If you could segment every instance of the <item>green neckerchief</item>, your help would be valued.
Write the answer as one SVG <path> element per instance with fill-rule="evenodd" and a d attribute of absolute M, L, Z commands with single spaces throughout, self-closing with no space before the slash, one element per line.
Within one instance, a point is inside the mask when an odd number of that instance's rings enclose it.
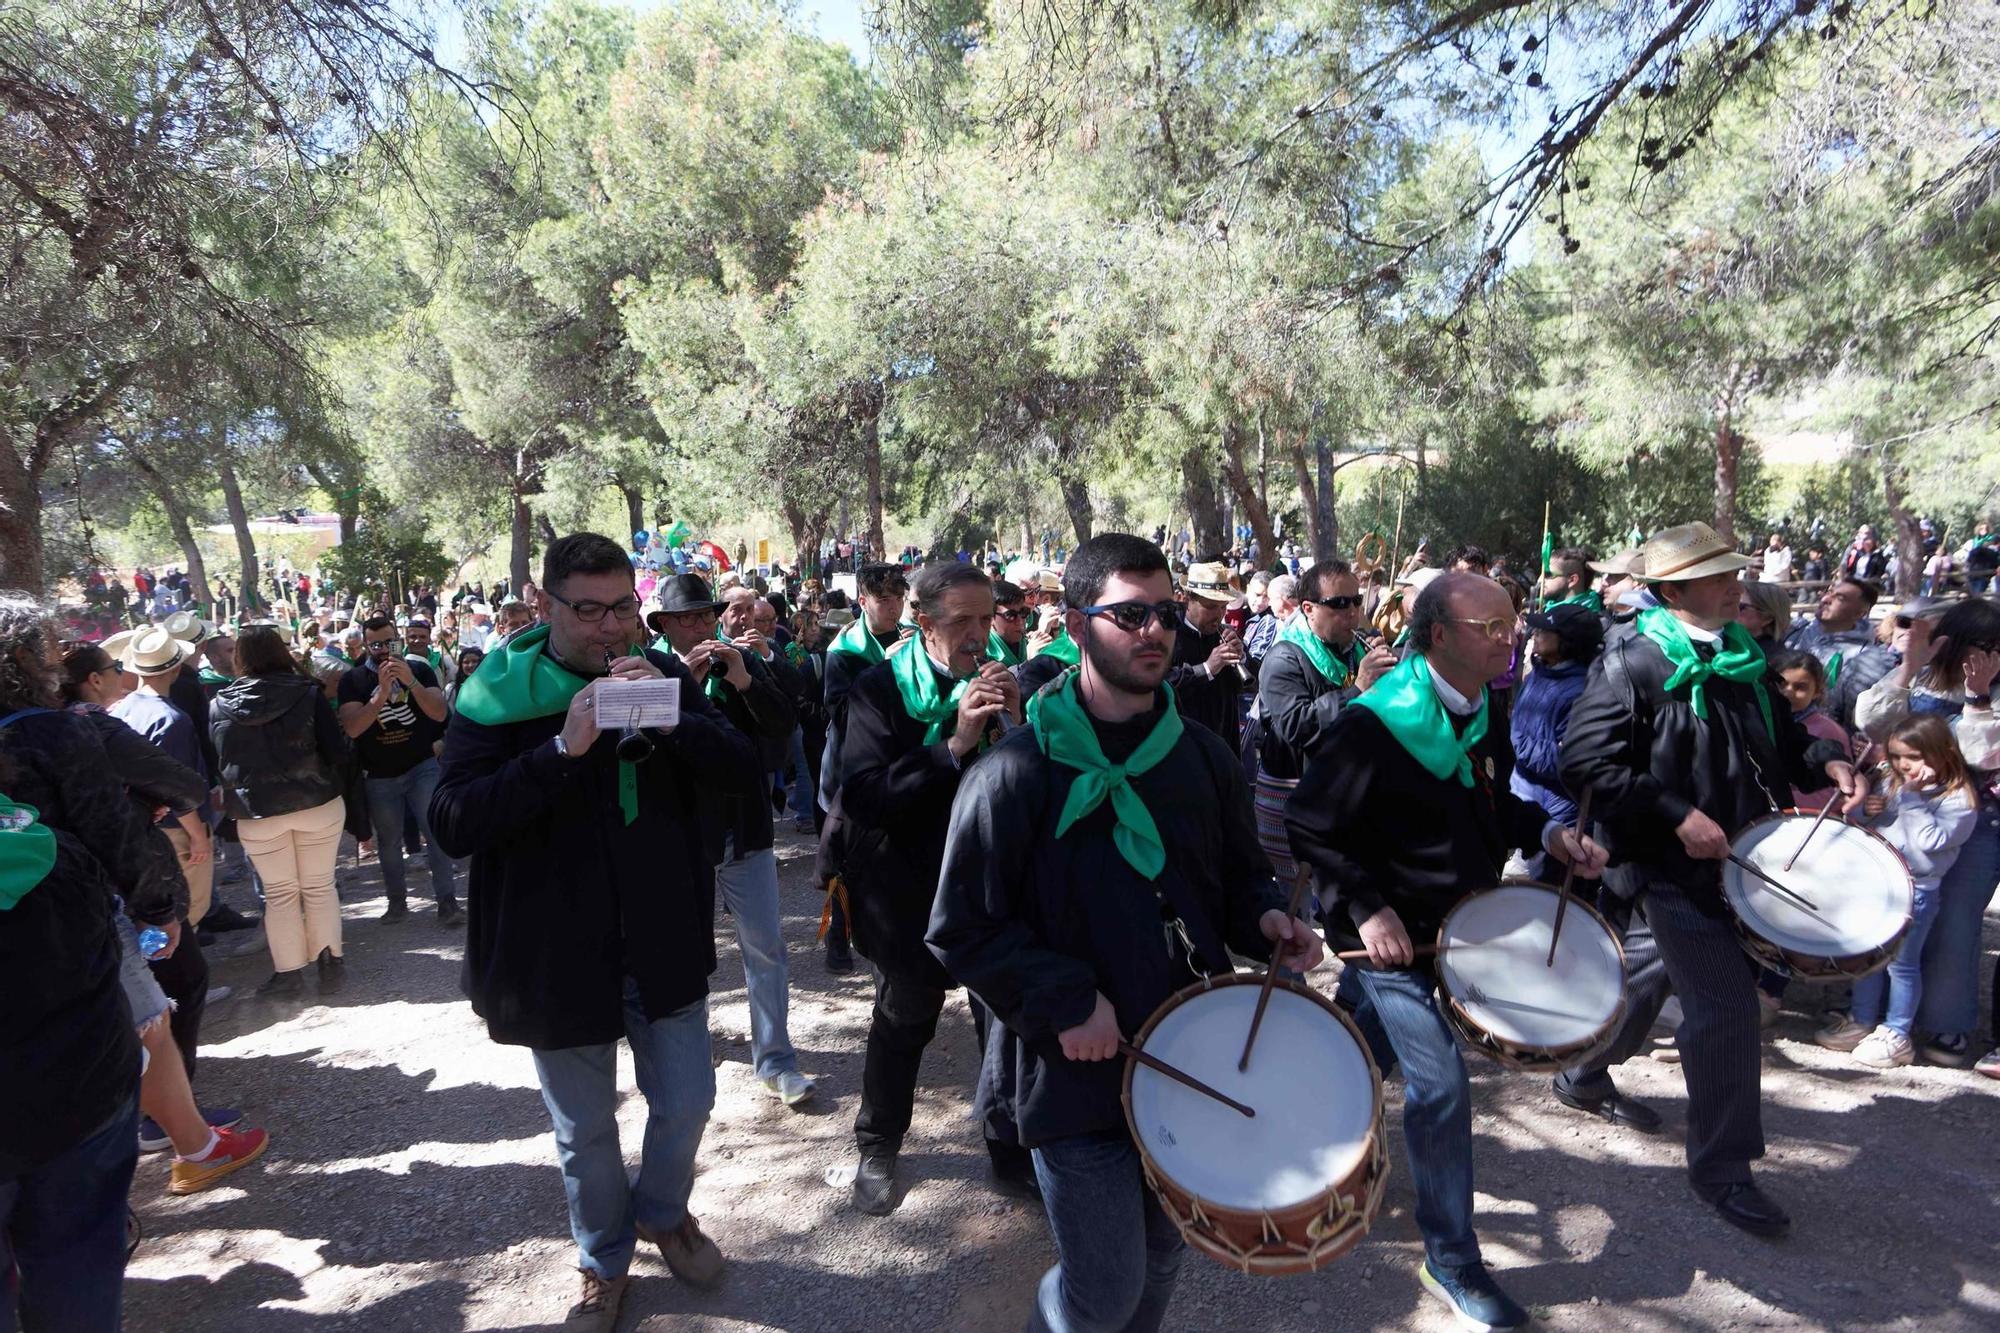
<path fill-rule="evenodd" d="M 971 680 L 956 680 L 948 692 L 941 689 L 938 674 L 927 652 L 919 648 L 912 651 L 895 653 L 891 660 L 891 670 L 905 710 L 912 719 L 926 724 L 925 745 L 935 744 L 953 723 L 958 706 Z"/>
<path fill-rule="evenodd" d="M 501 725 L 565 713 L 574 697 L 590 680 L 572 671 L 546 650 L 550 627 L 543 623 L 515 635 L 489 651 L 476 672 L 462 683 L 457 699 L 458 713 L 479 725 Z M 618 798 L 625 825 L 633 824 L 638 812 L 636 764 L 619 760 Z"/>
<path fill-rule="evenodd" d="M 720 703 L 723 696 L 723 683 L 722 673 L 712 668 L 705 675 L 702 688 L 705 695 L 713 701 Z M 681 656 L 674 648 L 668 638 L 663 635 L 654 640 L 650 646 L 654 650 L 677 658 Z M 719 627 L 716 637 L 719 641 L 722 637 Z"/>
<path fill-rule="evenodd" d="M 235 678 L 215 671 L 210 667 L 205 666 L 200 669 L 198 676 L 199 682 L 204 685 L 226 685 Z"/>
<path fill-rule="evenodd" d="M 0 911 L 11 910 L 53 870 L 57 852 L 54 831 L 40 822 L 38 809 L 0 797 Z"/>
<path fill-rule="evenodd" d="M 1841 670 L 1844 654 L 1839 652 L 1834 652 L 1825 664 L 1826 686 L 1826 692 L 1830 695 L 1837 684 Z"/>
<path fill-rule="evenodd" d="M 426 652 L 423 659 L 432 670 L 442 681 L 442 655 L 440 649 L 433 647 Z"/>
<path fill-rule="evenodd" d="M 1054 638 L 1033 655 L 1037 657 L 1049 656 L 1066 665 L 1074 667 L 1080 665 L 1080 647 L 1068 633 L 1065 625 L 1059 624 Z"/>
<path fill-rule="evenodd" d="M 860 657 L 870 665 L 884 661 L 890 650 L 885 650 L 869 630 L 865 617 L 860 617 L 843 629 L 829 646 L 828 653 L 846 653 Z M 905 625 L 898 628 L 916 628 Z"/>
<path fill-rule="evenodd" d="M 1703 662 L 1683 624 L 1667 607 L 1654 607 L 1640 613 L 1634 623 L 1639 632 L 1659 646 L 1673 670 L 1663 687 L 1670 693 L 1685 682 L 1690 685 L 1691 705 L 1696 716 L 1706 722 L 1710 715 L 1707 686 L 1710 679 L 1716 677 L 1752 685 L 1768 736 L 1776 743 L 1776 733 L 1771 704 L 1764 682 L 1767 666 L 1765 655 L 1742 624 L 1732 621 L 1723 628 L 1720 647 L 1712 659 Z"/>
<path fill-rule="evenodd" d="M 1295 612 L 1284 624 L 1277 637 L 1279 642 L 1288 642 L 1298 646 L 1315 669 L 1336 688 L 1346 686 L 1351 673 L 1347 666 L 1333 650 L 1311 629 L 1305 612 L 1301 610 Z"/>
<path fill-rule="evenodd" d="M 1595 588 L 1587 588 L 1567 597 L 1551 600 L 1544 603 L 1543 610 L 1546 611 L 1562 605 L 1579 605 L 1592 612 L 1600 615 L 1605 613 L 1605 607 L 1600 594 Z"/>
<path fill-rule="evenodd" d="M 1007 643 L 997 630 L 989 632 L 988 649 L 990 657 L 1011 668 L 1020 665 L 1026 658 L 1022 649 L 1018 649 Z"/>
<path fill-rule="evenodd" d="M 1426 770 L 1441 781 L 1455 776 L 1460 785 L 1471 787 L 1474 782 L 1470 752 L 1488 732 L 1488 694 L 1482 686 L 1479 708 L 1462 734 L 1454 730 L 1449 713 L 1439 697 L 1427 662 L 1421 654 L 1412 653 L 1350 704 L 1376 713 L 1400 745 Z"/>
<path fill-rule="evenodd" d="M 1166 864 L 1165 848 L 1153 816 L 1129 780 L 1145 773 L 1167 756 L 1182 735 L 1183 726 L 1171 688 L 1164 691 L 1164 709 L 1149 735 L 1121 765 L 1107 760 L 1078 692 L 1078 671 L 1068 670 L 1055 688 L 1040 691 L 1027 705 L 1028 718 L 1040 749 L 1051 760 L 1077 771 L 1058 820 L 1057 839 L 1109 797 L 1116 820 L 1112 840 L 1129 865 L 1149 881 L 1157 878 Z"/>

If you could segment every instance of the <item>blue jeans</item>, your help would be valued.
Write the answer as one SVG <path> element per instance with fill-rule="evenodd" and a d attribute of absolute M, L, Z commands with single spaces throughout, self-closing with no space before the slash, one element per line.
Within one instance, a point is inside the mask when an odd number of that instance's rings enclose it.
<path fill-rule="evenodd" d="M 365 788 L 386 894 L 392 903 L 404 903 L 406 896 L 404 835 L 406 812 L 425 836 L 434 898 L 439 904 L 456 899 L 454 863 L 431 834 L 428 809 L 441 772 L 435 758 L 429 758 L 400 776 L 389 778 L 365 777 Z"/>
<path fill-rule="evenodd" d="M 125 1267 L 127 1198 L 137 1161 L 138 1069 L 133 1068 L 132 1093 L 118 1112 L 71 1148 L 38 1167 L 0 1183 L 0 1280 L 18 1267 L 17 1291 L 0 1284 L 0 1333 L 24 1329 L 32 1333 L 119 1333 L 122 1317 L 122 1285 Z"/>
<path fill-rule="evenodd" d="M 1469 1081 L 1453 1032 L 1438 1009 L 1435 979 L 1424 973 L 1353 966 L 1343 976 L 1353 975 L 1361 999 L 1354 1016 L 1383 1073 L 1400 1063 L 1405 1078 L 1404 1134 L 1415 1198 L 1415 1218 L 1432 1264 L 1446 1270 L 1482 1260 L 1472 1223 L 1474 1196 Z"/>
<path fill-rule="evenodd" d="M 1916 1030 L 1939 1035 L 1971 1034 L 1977 1030 L 1983 917 L 2000 877 L 2000 806 L 1982 799 L 1975 830 L 1939 883 L 1937 915 L 1922 957 L 1922 997 L 1914 1020 Z"/>
<path fill-rule="evenodd" d="M 633 1052 L 636 1081 L 649 1106 L 638 1176 L 629 1177 L 619 1140 L 616 1043 L 532 1052 L 544 1099 L 552 1120 L 574 1238 L 581 1253 L 581 1265 L 611 1281 L 625 1275 L 635 1248 L 639 1224 L 660 1232 L 674 1228 L 685 1219 L 693 1181 L 695 1157 L 715 1094 L 705 999 L 648 1023 L 640 1006 L 636 984 L 628 978 L 625 987 L 625 1036 Z"/>
<path fill-rule="evenodd" d="M 1144 1182 L 1139 1155 L 1126 1129 L 1054 1139 L 1033 1150 L 1034 1165 L 1059 1259 L 1042 1277 L 1028 1327 L 1031 1333 L 1150 1333 L 1161 1328 L 1175 1286 L 1184 1251 L 1179 1234 Z"/>
<path fill-rule="evenodd" d="M 1856 981 L 1852 989 L 1851 1015 L 1854 1022 L 1872 1029 L 1881 1024 L 1909 1037 L 1922 995 L 1921 958 L 1942 898 L 1937 889 L 1918 887 L 1915 892 L 1911 924 L 1888 968 Z"/>
<path fill-rule="evenodd" d="M 796 822 L 812 823 L 814 815 L 814 796 L 811 771 L 806 757 L 801 730 L 795 726 L 790 739 L 790 749 L 786 770 L 790 777 L 790 810 Z"/>
<path fill-rule="evenodd" d="M 733 838 L 725 838 L 725 858 L 715 869 L 716 886 L 734 920 L 744 971 L 750 1010 L 753 1070 L 760 1079 L 797 1069 L 797 1059 L 788 1035 L 788 968 L 780 914 L 778 881 L 774 851 L 768 848 L 732 858 Z"/>

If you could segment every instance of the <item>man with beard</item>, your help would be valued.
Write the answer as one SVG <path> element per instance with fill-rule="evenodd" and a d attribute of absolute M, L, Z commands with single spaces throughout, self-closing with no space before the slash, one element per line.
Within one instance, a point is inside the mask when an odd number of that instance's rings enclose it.
<path fill-rule="evenodd" d="M 1870 652 L 1877 647 L 1878 633 L 1869 613 L 1881 596 L 1878 585 L 1850 575 L 1833 581 L 1822 594 L 1814 615 L 1798 620 L 1784 639 L 1785 647 L 1818 657 L 1825 671 L 1827 710 L 1845 728 L 1852 730 L 1854 699 L 1889 672 L 1893 663 L 1886 653 Z"/>
<path fill-rule="evenodd" d="M 1239 636 L 1225 624 L 1224 612 L 1237 595 L 1230 585 L 1228 567 L 1218 563 L 1198 563 L 1189 567 L 1185 581 L 1186 603 L 1183 621 L 1177 632 L 1172 666 L 1166 681 L 1175 692 L 1181 716 L 1220 735 L 1236 753 L 1240 747 L 1240 696 L 1247 682 L 1244 646 Z"/>
<path fill-rule="evenodd" d="M 854 922 L 855 948 L 872 964 L 877 992 L 866 1044 L 861 1105 L 855 1127 L 860 1159 L 852 1193 L 857 1209 L 875 1216 L 893 1211 L 895 1162 L 911 1120 L 922 1053 L 933 1037 L 951 979 L 924 945 L 952 801 L 964 777 L 1003 729 L 1022 720 L 1019 686 L 1007 669 L 985 657 L 994 612 L 988 577 L 974 566 L 938 562 L 922 567 L 914 587 L 919 638 L 861 674 L 849 694 L 842 757 L 842 863 Z M 1030 1171 L 1024 1151 L 1005 1137 L 988 1137 L 988 1147 L 997 1183 L 1023 1191 Z M 980 1051 L 986 1051 L 985 1023 L 979 1022 Z M 973 1006 L 976 1021 L 986 1017 L 982 1006 Z"/>
<path fill-rule="evenodd" d="M 1282 941 L 1278 965 L 1304 970 L 1317 964 L 1322 951 L 1304 922 L 1290 920 L 1256 841 L 1248 797 L 1234 754 L 1211 733 L 1183 724 L 1166 678 L 1177 615 L 1165 559 L 1159 548 L 1133 535 L 1103 534 L 1083 544 L 1065 567 L 1066 624 L 1082 663 L 1030 704 L 1031 724 L 1004 738 L 960 784 L 930 923 L 928 944 L 949 973 L 995 1010 L 1019 1077 L 1019 1132 L 1032 1151 L 1059 1260 L 1041 1279 L 1030 1330 L 1159 1329 L 1174 1289 L 1183 1242 L 1149 1190 L 1121 1107 L 1118 1044 L 1190 978 L 1230 972 L 1229 949 L 1263 959 Z M 1181 928 L 1161 930 L 1169 914 Z"/>
<path fill-rule="evenodd" d="M 792 1107 L 813 1096 L 815 1081 L 801 1072 L 788 1033 L 789 982 L 781 917 L 771 804 L 762 796 L 730 800 L 716 849 L 715 882 L 736 926 L 750 1010 L 753 1072 L 767 1091 Z M 785 749 L 795 725 L 794 706 L 748 638 L 733 643 L 719 636 L 717 613 L 722 607 L 699 576 L 690 574 L 661 579 L 646 617 L 647 628 L 660 636 L 652 648 L 673 653 L 735 729 L 751 739 L 766 766 Z M 738 628 L 748 629 L 748 608 L 737 613 Z M 736 589 L 750 600 L 756 596 L 747 589 Z"/>
<path fill-rule="evenodd" d="M 1414 1217 L 1426 1246 L 1419 1281 L 1472 1327 L 1521 1328 L 1530 1318 L 1488 1275 L 1473 1227 L 1474 1185 L 1469 1081 L 1453 1030 L 1440 1011 L 1434 963 L 1417 955 L 1413 941 L 1434 939 L 1443 918 L 1471 886 L 1496 884 L 1511 848 L 1540 848 L 1591 877 L 1604 866 L 1603 849 L 1565 829 L 1495 780 L 1496 756 L 1507 736 L 1491 716 L 1486 683 L 1506 670 L 1512 656 L 1516 618 L 1508 591 L 1482 574 L 1455 571 L 1437 576 L 1417 596 L 1408 627 L 1409 655 L 1340 712 L 1310 760 L 1285 814 L 1292 848 L 1317 879 L 1328 937 L 1360 942 L 1369 961 L 1342 974 L 1360 992 L 1355 1014 L 1384 1072 L 1401 1063 L 1405 1077 L 1403 1125 L 1415 1197 Z"/>

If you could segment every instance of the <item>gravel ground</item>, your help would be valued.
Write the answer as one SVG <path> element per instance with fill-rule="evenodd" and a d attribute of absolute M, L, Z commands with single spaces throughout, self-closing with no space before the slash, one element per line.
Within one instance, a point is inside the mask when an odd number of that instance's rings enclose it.
<path fill-rule="evenodd" d="M 463 937 L 416 911 L 407 923 L 382 925 L 377 871 L 344 860 L 349 986 L 330 1003 L 274 1004 L 247 994 L 269 969 L 262 950 L 214 963 L 239 996 L 211 1009 L 198 1083 L 208 1103 L 238 1105 L 274 1135 L 266 1158 L 208 1194 L 167 1197 L 165 1155 L 142 1159 L 132 1195 L 147 1236 L 128 1270 L 127 1327 L 137 1330 L 519 1330 L 559 1324 L 577 1280 L 552 1140 L 526 1052 L 492 1044 L 456 989 Z M 1620 1072 L 1621 1086 L 1664 1112 L 1668 1132 L 1655 1139 L 1615 1130 L 1554 1104 L 1545 1079 L 1474 1066 L 1479 1231 L 1489 1261 L 1548 1329 L 1993 1329 L 2000 1326 L 2000 1171 L 1991 1147 L 1999 1085 L 1971 1073 L 1921 1067 L 1875 1074 L 1810 1043 L 1820 994 L 1801 986 L 1765 1049 L 1766 1183 L 1797 1219 L 1790 1239 L 1762 1243 L 1723 1225 L 1688 1193 L 1681 1168 L 1686 1096 L 1678 1067 L 1640 1058 Z M 710 1296 L 680 1286 L 650 1250 L 637 1258 L 620 1330 L 684 1333 L 1018 1330 L 1051 1250 L 1039 1211 L 989 1195 L 968 1101 L 976 1064 L 970 1020 L 955 997 L 925 1067 L 916 1123 L 901 1162 L 908 1197 L 890 1218 L 861 1217 L 825 1178 L 847 1164 L 871 987 L 864 976 L 829 977 L 812 942 L 818 914 L 807 845 L 785 835 L 779 846 L 792 965 L 792 1036 L 821 1093 L 801 1111 L 785 1110 L 752 1079 L 741 968 L 725 917 L 711 999 L 719 1098 L 702 1149 L 693 1209 L 732 1262 L 727 1282 Z M 1190 1253 L 1168 1320 L 1169 1329 L 1447 1329 L 1454 1325 L 1414 1280 L 1419 1256 L 1400 1138 L 1400 1084 L 1387 1094 L 1392 1179 L 1372 1236 L 1321 1274 L 1281 1279 L 1248 1279 Z M 644 1113 L 624 1058 L 622 1126 L 632 1156 Z M 1988 948 L 2000 947 L 2000 917 L 1988 920 Z M 424 873 L 412 858 L 413 895 L 423 897 Z"/>

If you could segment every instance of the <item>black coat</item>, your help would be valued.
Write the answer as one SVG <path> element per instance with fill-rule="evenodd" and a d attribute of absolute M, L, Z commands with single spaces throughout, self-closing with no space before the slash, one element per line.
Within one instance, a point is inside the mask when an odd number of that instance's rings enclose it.
<path fill-rule="evenodd" d="M 220 690 L 211 709 L 211 731 L 220 762 L 227 814 L 238 819 L 263 818 L 316 808 L 343 794 L 351 745 L 322 689 L 313 678 L 293 673 L 239 677 Z"/>
<path fill-rule="evenodd" d="M 1250 797 L 1235 757 L 1214 734 L 1189 725 L 1171 752 L 1132 784 L 1155 818 L 1168 854 L 1159 880 L 1144 880 L 1111 841 L 1115 818 L 1108 800 L 1058 839 L 1054 830 L 1076 772 L 1043 757 L 1028 727 L 1003 738 L 967 775 L 952 806 L 949 836 L 928 929 L 928 944 L 949 973 L 994 1010 L 1014 1047 L 1005 1063 L 1017 1071 L 1015 1107 L 1021 1141 L 1030 1147 L 1063 1136 L 1122 1128 L 1122 1061 L 1072 1062 L 1061 1054 L 1058 1035 L 1088 1020 L 1100 991 L 1112 1002 L 1124 1033 L 1134 1034 L 1169 995 L 1202 974 L 1227 973 L 1232 967 L 1224 947 L 1254 958 L 1268 958 L 1270 949 L 1257 924 L 1265 911 L 1286 906 L 1256 836 Z M 1185 923 L 1197 957 L 1167 943 L 1162 901 Z"/>
<path fill-rule="evenodd" d="M 471 856 L 464 988 L 495 1041 L 544 1049 L 612 1043 L 623 1037 L 623 979 L 635 979 L 649 1021 L 702 999 L 715 963 L 713 936 L 713 863 L 702 830 L 724 817 L 723 799 L 757 794 L 764 780 L 754 747 L 704 696 L 679 660 L 649 650 L 646 658 L 682 683 L 680 723 L 637 768 L 639 817 L 628 826 L 619 811 L 617 733 L 603 733 L 585 754 L 566 760 L 553 747 L 565 714 L 487 727 L 459 714 L 448 730 L 430 815 L 433 834 L 449 856 Z"/>
<path fill-rule="evenodd" d="M 924 744 L 925 725 L 908 716 L 889 661 L 863 671 L 846 696 L 846 732 L 841 754 L 841 866 L 848 889 L 855 946 L 884 973 L 942 988 L 954 985 L 924 944 L 953 801 L 965 770 L 985 761 L 976 755 L 955 762 L 944 739 Z"/>
<path fill-rule="evenodd" d="M 1328 938 L 1350 946 L 1360 939 L 1356 927 L 1384 905 L 1394 909 L 1414 945 L 1432 942 L 1445 915 L 1467 893 L 1497 885 L 1510 849 L 1540 850 L 1547 813 L 1511 793 L 1497 775 L 1507 742 L 1505 728 L 1490 716 L 1489 732 L 1472 750 L 1474 785 L 1434 777 L 1415 760 L 1371 710 L 1348 707 L 1333 724 L 1320 747 L 1309 758 L 1303 778 L 1287 804 L 1285 819 L 1294 856 L 1315 872 Z"/>
<path fill-rule="evenodd" d="M 1233 754 L 1240 750 L 1241 714 L 1240 697 L 1245 686 L 1244 677 L 1234 668 L 1227 668 L 1211 679 L 1203 665 L 1221 641 L 1221 630 L 1202 635 L 1184 621 L 1178 628 L 1167 684 L 1173 688 L 1183 720 L 1203 725 L 1225 740 Z"/>
<path fill-rule="evenodd" d="M 1353 679 L 1358 663 L 1351 652 L 1341 657 L 1349 672 L 1347 684 L 1336 687 L 1312 665 L 1299 645 L 1280 640 L 1267 651 L 1259 676 L 1259 722 L 1258 755 L 1260 769 L 1275 779 L 1301 778 L 1308 758 L 1358 691 Z"/>
<path fill-rule="evenodd" d="M 195 666 L 190 662 L 178 674 L 168 690 L 167 699 L 193 722 L 206 769 L 205 778 L 210 785 L 216 782 L 220 772 L 217 752 L 210 738 L 209 719 L 209 694 L 201 683 Z"/>
<path fill-rule="evenodd" d="M 1061 675 L 1068 665 L 1061 658 L 1045 653 L 1029 659 L 1011 670 L 1017 679 L 1024 703 Z"/>
<path fill-rule="evenodd" d="M 1700 808 L 1731 837 L 1752 819 L 1790 805 L 1792 786 L 1810 790 L 1826 785 L 1824 763 L 1849 758 L 1835 742 L 1815 739 L 1792 717 L 1774 671 L 1765 676 L 1777 741 L 1766 732 L 1752 686 L 1714 678 L 1707 687 L 1710 715 L 1706 723 L 1694 714 L 1688 685 L 1669 695 L 1664 688 L 1671 671 L 1661 648 L 1637 633 L 1615 638 L 1591 668 L 1583 692 L 1571 711 L 1562 749 L 1561 777 L 1578 799 L 1587 787 L 1594 792 L 1593 825 L 1616 865 L 1640 865 L 1714 903 L 1720 892 L 1719 861 L 1696 861 L 1687 855 L 1674 830 L 1692 808 Z"/>
<path fill-rule="evenodd" d="M 773 666 L 745 651 L 743 658 L 750 683 L 741 693 L 724 679 L 716 704 L 733 727 L 753 742 L 762 772 L 769 773 L 789 757 L 789 739 L 796 722 L 795 707 Z M 760 789 L 754 796 L 730 798 L 724 826 L 733 833 L 736 856 L 773 847 L 772 808 L 768 796 Z M 722 850 L 719 843 L 713 847 L 715 861 L 720 862 Z"/>

